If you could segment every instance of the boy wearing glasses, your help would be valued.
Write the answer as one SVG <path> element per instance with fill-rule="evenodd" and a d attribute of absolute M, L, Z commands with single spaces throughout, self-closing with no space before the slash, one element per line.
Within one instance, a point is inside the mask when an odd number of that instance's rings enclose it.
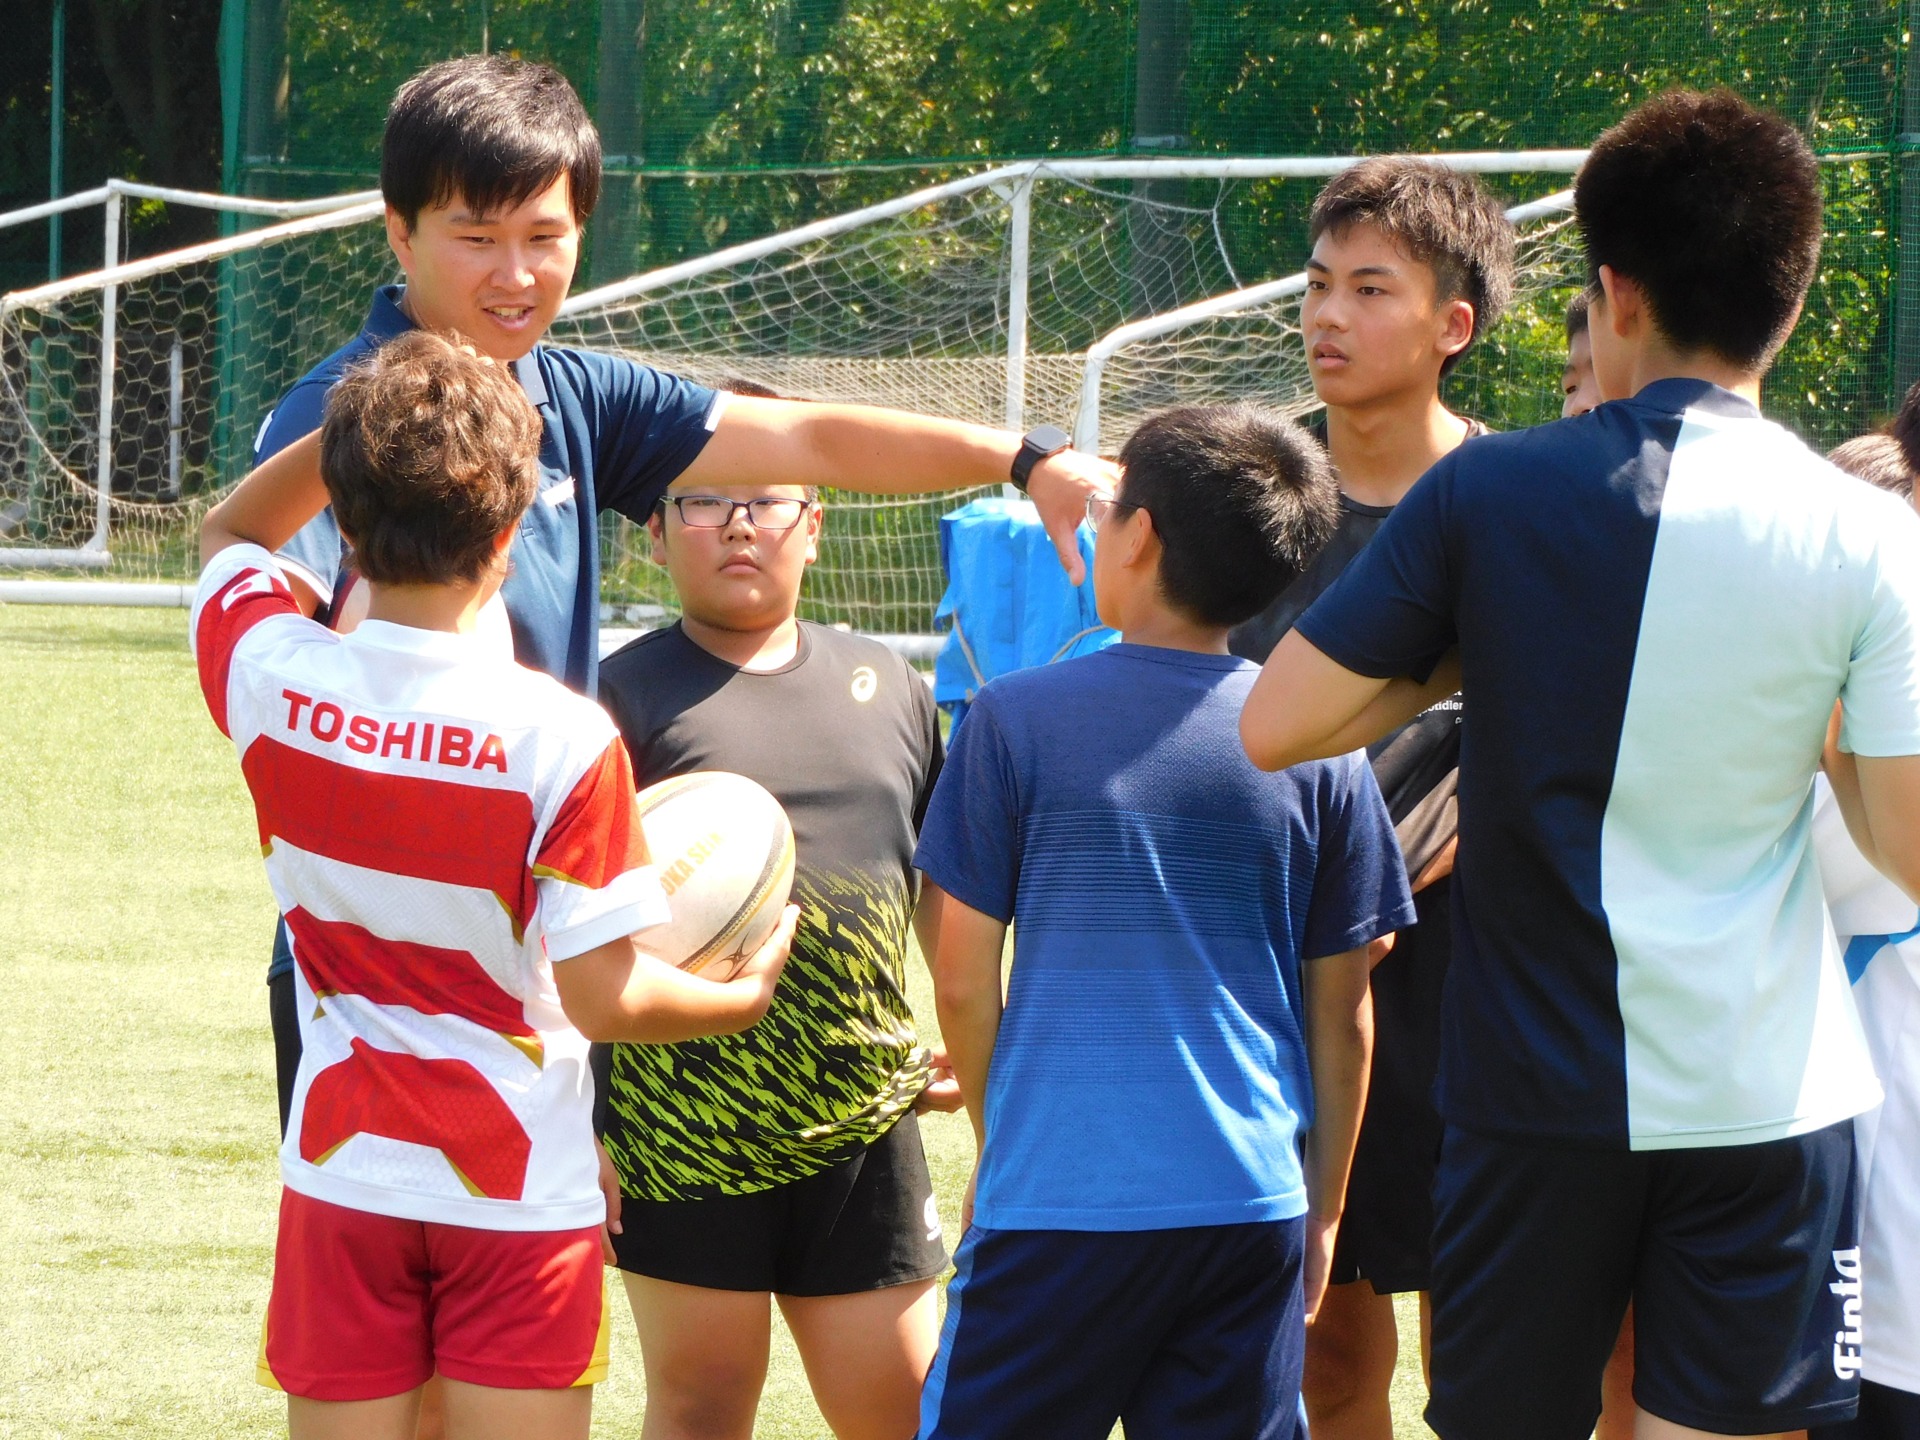
<path fill-rule="evenodd" d="M 815 558 L 823 514 L 811 486 L 709 483 L 681 479 L 649 520 L 655 559 L 667 568 L 683 609 L 679 623 L 633 642 L 601 665 L 600 694 L 625 738 L 642 785 L 699 769 L 743 773 L 769 788 L 793 822 L 798 860 L 793 897 L 803 915 L 780 995 L 756 1030 L 721 1043 L 607 1047 L 599 1057 L 605 1146 L 618 1172 L 623 1199 L 614 1244 L 642 1343 L 647 1380 L 647 1437 L 749 1437 L 767 1367 L 772 1296 L 793 1332 L 823 1414 L 839 1440 L 896 1440 L 911 1434 L 939 1323 L 933 1281 L 947 1263 L 914 1110 L 958 1106 L 942 1055 L 919 1043 L 903 986 L 908 927 L 918 889 L 911 859 L 920 818 L 943 759 L 929 687 L 881 643 L 796 618 L 804 571 Z"/>
<path fill-rule="evenodd" d="M 1090 502 L 1097 609 L 1122 642 L 1094 655 L 999 677 L 980 690 L 932 798 L 915 861 L 940 904 L 932 963 L 943 1036 L 980 1145 L 939 1356 L 922 1399 L 921 1440 L 997 1437 L 1104 1440 L 1118 1419 L 1130 1440 L 1287 1440 L 1296 1433 L 1305 1327 L 1324 1291 L 1365 1092 L 1369 1049 L 1368 946 L 1413 918 L 1405 873 L 1379 787 L 1360 753 L 1264 777 L 1240 749 L 1237 719 L 1258 669 L 1227 652 L 1228 630 L 1270 602 L 1328 538 L 1339 497 L 1320 447 L 1274 413 L 1242 406 L 1177 408 L 1148 419 L 1123 448 L 1118 494 Z M 1012 984 L 1002 997 L 1002 951 L 1014 926 Z"/>

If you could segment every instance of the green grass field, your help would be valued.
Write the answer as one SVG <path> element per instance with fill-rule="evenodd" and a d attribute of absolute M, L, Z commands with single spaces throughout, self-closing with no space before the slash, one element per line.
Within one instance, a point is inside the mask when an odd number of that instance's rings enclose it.
<path fill-rule="evenodd" d="M 0 1073 L 0 1437 L 255 1438 L 284 1433 L 283 1401 L 253 1383 L 253 1363 L 269 1278 L 277 1183 L 271 1054 L 263 979 L 274 914 L 237 765 L 203 709 L 185 645 L 185 612 L 0 606 Z M 826 1435 L 790 1342 L 780 1333 L 757 1435 L 792 1440 Z M 645 1405 L 637 1348 L 617 1311 L 613 1379 L 596 1397 L 596 1437 L 638 1437 Z M 964 1117 L 929 1116 L 923 1128 L 950 1236 L 973 1147 Z M 1424 1437 L 1416 1356 L 1404 1350 L 1395 1396 L 1399 1440 Z M 930 1030 L 934 1012 L 923 966 L 914 965 L 915 1008 Z"/>

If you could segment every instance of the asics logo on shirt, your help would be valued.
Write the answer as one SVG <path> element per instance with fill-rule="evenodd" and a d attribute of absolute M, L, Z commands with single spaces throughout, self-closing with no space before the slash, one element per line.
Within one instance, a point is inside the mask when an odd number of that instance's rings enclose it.
<path fill-rule="evenodd" d="M 855 701 L 865 703 L 871 701 L 877 691 L 877 674 L 872 667 L 863 665 L 856 668 L 852 673 L 850 692 Z"/>
<path fill-rule="evenodd" d="M 1861 1333 L 1861 1250 L 1855 1247 L 1832 1252 L 1835 1272 L 1841 1277 L 1829 1285 L 1830 1292 L 1842 1299 L 1842 1329 L 1835 1333 L 1832 1354 L 1833 1371 L 1843 1381 L 1858 1377 L 1862 1368 Z"/>
<path fill-rule="evenodd" d="M 311 737 L 324 743 L 341 742 L 352 751 L 478 771 L 491 768 L 504 775 L 509 771 L 504 743 L 494 734 L 479 735 L 465 727 L 428 721 L 384 722 L 364 714 L 349 714 L 341 706 L 285 689 L 281 695 L 288 703 L 286 729 L 296 732 L 304 728 Z"/>

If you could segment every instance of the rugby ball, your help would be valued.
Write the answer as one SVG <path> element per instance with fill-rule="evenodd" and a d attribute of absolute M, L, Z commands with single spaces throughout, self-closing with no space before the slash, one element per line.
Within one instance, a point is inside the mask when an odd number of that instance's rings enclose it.
<path fill-rule="evenodd" d="M 637 811 L 650 857 L 666 896 L 671 919 L 636 935 L 640 948 L 684 970 L 722 981 L 730 979 L 773 930 L 788 900 L 795 867 L 794 833 L 784 809 L 771 793 L 750 778 L 727 772 L 702 770 L 665 780 L 637 792 Z"/>

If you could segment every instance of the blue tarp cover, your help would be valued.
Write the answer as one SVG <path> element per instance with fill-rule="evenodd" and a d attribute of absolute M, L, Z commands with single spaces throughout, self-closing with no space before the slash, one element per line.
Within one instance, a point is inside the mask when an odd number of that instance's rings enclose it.
<path fill-rule="evenodd" d="M 1096 613 L 1091 578 L 1093 543 L 1091 531 L 1083 524 L 1078 539 L 1090 579 L 1078 588 L 1070 584 L 1031 501 L 992 497 L 975 500 L 941 518 L 940 554 L 948 585 L 936 612 L 936 627 L 949 632 L 935 664 L 935 698 L 959 723 L 973 696 L 986 681 L 1006 672 L 1093 652 L 1119 639 L 1117 633 L 1101 625 Z"/>

